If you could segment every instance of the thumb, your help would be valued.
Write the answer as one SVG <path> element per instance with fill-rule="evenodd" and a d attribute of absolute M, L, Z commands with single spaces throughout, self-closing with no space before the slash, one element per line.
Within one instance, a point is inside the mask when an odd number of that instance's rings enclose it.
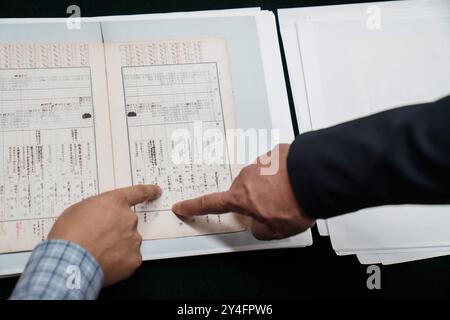
<path fill-rule="evenodd" d="M 266 225 L 255 220 L 252 220 L 251 231 L 254 236 L 257 240 L 272 240 L 277 238 L 274 232 Z"/>
<path fill-rule="evenodd" d="M 160 187 L 156 185 L 144 185 L 136 185 L 116 190 L 119 192 L 125 197 L 126 201 L 129 206 L 133 206 L 146 201 L 158 199 L 162 193 L 162 191 Z"/>

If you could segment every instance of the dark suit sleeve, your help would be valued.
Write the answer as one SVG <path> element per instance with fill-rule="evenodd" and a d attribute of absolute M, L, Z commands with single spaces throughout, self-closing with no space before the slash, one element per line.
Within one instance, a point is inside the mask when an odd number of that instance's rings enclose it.
<path fill-rule="evenodd" d="M 287 161 L 288 171 L 293 190 L 300 205 L 307 215 L 317 218 L 326 218 L 374 206 L 392 204 L 450 204 L 450 96 L 436 102 L 399 108 L 383 112 L 325 129 L 307 133 L 297 136 L 290 149 Z"/>

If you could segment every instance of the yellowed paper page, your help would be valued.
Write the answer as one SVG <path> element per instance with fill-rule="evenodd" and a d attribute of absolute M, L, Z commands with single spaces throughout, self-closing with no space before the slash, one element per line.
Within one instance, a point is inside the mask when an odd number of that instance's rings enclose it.
<path fill-rule="evenodd" d="M 106 60 L 108 81 L 116 183 L 118 187 L 136 184 L 157 183 L 163 190 L 162 198 L 134 207 L 139 217 L 139 229 L 144 239 L 157 239 L 239 231 L 244 230 L 247 219 L 235 214 L 201 216 L 182 221 L 170 211 L 171 205 L 177 201 L 212 192 L 227 190 L 240 167 L 230 164 L 231 155 L 239 154 L 239 148 L 226 141 L 226 130 L 236 128 L 232 86 L 226 41 L 222 39 L 186 39 L 179 40 L 127 43 L 105 43 Z M 213 144 L 225 142 L 225 148 L 220 161 L 205 162 L 205 150 Z M 185 156 L 185 161 L 180 163 L 173 155 Z M 222 132 L 209 139 L 208 132 Z M 177 139 L 179 135 L 192 137 L 192 139 Z M 200 131 L 200 140 L 195 138 Z M 180 150 L 180 140 L 184 142 Z"/>
<path fill-rule="evenodd" d="M 103 44 L 46 44 L 0 44 L 0 253 L 30 250 L 38 243 L 45 239 L 55 220 L 65 208 L 83 199 L 114 187 L 111 142 L 109 123 L 107 89 L 104 62 Z"/>

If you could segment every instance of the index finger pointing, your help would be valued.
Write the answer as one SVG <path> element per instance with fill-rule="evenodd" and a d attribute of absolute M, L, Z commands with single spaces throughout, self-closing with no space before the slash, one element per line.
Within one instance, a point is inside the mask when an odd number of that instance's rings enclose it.
<path fill-rule="evenodd" d="M 154 200 L 160 197 L 162 192 L 159 186 L 155 185 L 136 185 L 128 187 L 117 190 L 125 196 L 126 201 L 129 206 L 133 206 L 146 201 L 150 200 Z"/>
<path fill-rule="evenodd" d="M 230 194 L 226 191 L 224 192 L 218 192 L 209 194 L 196 198 L 179 202 L 172 206 L 172 211 L 176 214 L 182 216 L 187 216 L 213 214 L 227 213 L 228 212 L 233 211 Z"/>

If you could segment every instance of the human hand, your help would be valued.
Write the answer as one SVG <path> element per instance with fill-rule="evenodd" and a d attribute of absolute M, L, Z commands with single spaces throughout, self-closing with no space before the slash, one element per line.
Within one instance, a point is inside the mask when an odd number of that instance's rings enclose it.
<path fill-rule="evenodd" d="M 216 214 L 234 212 L 252 217 L 251 231 L 257 239 L 262 240 L 280 239 L 300 233 L 314 225 L 315 219 L 306 216 L 302 211 L 292 191 L 287 171 L 287 156 L 290 148 L 290 144 L 280 144 L 264 157 L 270 157 L 272 161 L 279 161 L 278 170 L 273 174 L 261 174 L 261 170 L 267 167 L 259 156 L 256 163 L 245 167 L 234 181 L 228 191 L 213 193 L 193 199 L 179 202 L 173 205 L 172 210 L 176 215 L 188 217 L 195 215 Z"/>
<path fill-rule="evenodd" d="M 145 201 L 157 199 L 161 194 L 161 189 L 155 185 L 136 185 L 129 187 L 110 191 L 84 200 L 69 207 L 59 217 L 48 235 L 48 239 L 59 239 L 73 242 L 83 247 L 93 255 L 102 268 L 104 276 L 104 286 L 110 285 L 125 279 L 132 275 L 141 264 L 142 260 L 140 249 L 142 238 L 137 230 L 138 217 L 129 207 Z"/>

